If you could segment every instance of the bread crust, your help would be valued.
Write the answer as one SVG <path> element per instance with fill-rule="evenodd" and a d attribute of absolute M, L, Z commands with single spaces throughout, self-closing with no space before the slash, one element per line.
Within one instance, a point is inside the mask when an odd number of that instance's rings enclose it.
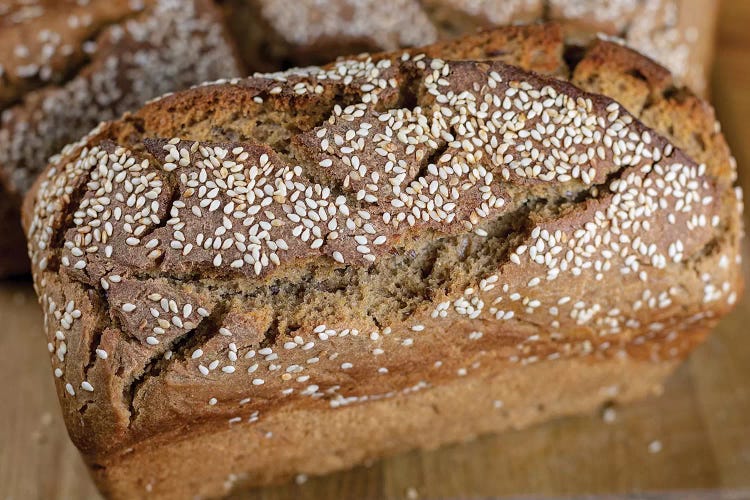
<path fill-rule="evenodd" d="M 556 24 L 511 27 L 410 51 L 365 56 L 325 67 L 209 84 L 162 98 L 121 119 L 105 123 L 54 158 L 25 201 L 24 222 L 66 425 L 105 491 L 123 497 L 141 478 L 132 477 L 138 458 L 152 455 L 154 443 L 176 442 L 173 459 L 235 426 L 250 430 L 267 418 L 290 426 L 297 414 L 333 415 L 352 404 L 360 415 L 409 404 L 416 386 L 428 399 L 448 387 L 465 387 L 535 366 L 552 381 L 559 363 L 603 386 L 623 375 L 641 388 L 654 386 L 701 341 L 742 292 L 739 247 L 742 227 L 732 159 L 708 105 L 673 84 L 662 68 L 620 45 L 599 41 L 589 47 L 575 66 L 567 67 L 562 32 Z M 574 399 L 575 388 L 562 381 L 547 389 L 572 398 L 557 414 L 586 409 L 607 399 L 605 395 Z M 460 439 L 421 428 L 405 446 Z M 291 471 L 280 463 L 247 481 L 255 485 L 286 477 Z M 165 481 L 156 488 L 164 494 L 181 480 L 166 469 L 143 475 Z M 391 450 L 384 445 L 316 472 L 326 472 Z M 189 471 L 214 487 L 226 466 Z M 534 394 L 513 396 L 531 408 Z M 633 67 L 646 76 L 628 84 Z M 342 432 L 358 423 L 342 417 Z M 296 446 L 277 447 L 279 458 Z M 505 428 L 497 421 L 485 430 Z M 605 86 L 621 78 L 624 86 Z"/>

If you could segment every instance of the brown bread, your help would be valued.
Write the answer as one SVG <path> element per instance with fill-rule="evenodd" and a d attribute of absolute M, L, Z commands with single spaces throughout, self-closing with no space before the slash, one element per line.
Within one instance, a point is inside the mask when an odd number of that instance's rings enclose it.
<path fill-rule="evenodd" d="M 609 399 L 628 400 L 649 395 L 732 307 L 742 289 L 739 248 L 742 231 L 734 164 L 709 105 L 674 83 L 666 69 L 619 45 L 600 40 L 579 51 L 565 44 L 559 25 L 509 27 L 419 49 L 342 61 L 333 65 L 209 84 L 165 97 L 101 126 L 54 158 L 25 201 L 24 217 L 36 286 L 44 312 L 53 370 L 69 434 L 83 453 L 101 489 L 114 498 L 218 496 L 230 489 L 282 480 L 296 474 L 321 474 L 409 448 L 432 446 L 593 408 Z"/>

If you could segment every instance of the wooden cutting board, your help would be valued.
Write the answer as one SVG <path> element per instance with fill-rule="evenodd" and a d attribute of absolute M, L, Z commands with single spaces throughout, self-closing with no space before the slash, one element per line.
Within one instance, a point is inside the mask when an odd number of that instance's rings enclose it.
<path fill-rule="evenodd" d="M 750 296 L 746 296 L 735 311 L 674 375 L 662 396 L 600 415 L 563 419 L 523 431 L 508 433 L 430 452 L 414 452 L 339 474 L 257 492 L 254 497 L 265 499 L 298 498 L 414 498 L 541 495 L 566 496 L 645 491 L 682 492 L 656 495 L 672 498 L 750 498 Z M 91 499 L 99 497 L 74 447 L 69 441 L 59 412 L 41 328 L 41 314 L 28 281 L 0 283 L 0 499 Z M 723 3 L 713 95 L 722 125 L 737 157 L 746 193 L 750 193 L 750 1 L 728 0 Z M 745 248 L 746 262 L 750 263 L 750 246 Z"/>

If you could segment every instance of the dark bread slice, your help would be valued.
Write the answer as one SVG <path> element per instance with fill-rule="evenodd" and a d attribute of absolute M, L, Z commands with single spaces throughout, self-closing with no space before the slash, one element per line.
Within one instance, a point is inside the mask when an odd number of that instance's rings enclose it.
<path fill-rule="evenodd" d="M 662 69 L 620 45 L 597 41 L 571 69 L 565 65 L 566 48 L 558 25 L 510 27 L 430 47 L 339 62 L 332 66 L 209 84 L 162 98 L 100 127 L 56 156 L 25 201 L 24 220 L 66 424 L 103 490 L 116 498 L 147 490 L 164 497 L 221 494 L 230 476 L 244 485 L 266 484 L 296 473 L 323 473 L 402 449 L 439 444 L 573 412 L 586 411 L 615 396 L 627 401 L 651 392 L 732 307 L 742 289 L 738 247 L 742 231 L 731 157 L 709 106 L 671 83 Z M 492 400 L 506 400 L 507 413 L 496 412 Z M 630 81 L 634 69 L 647 77 Z"/>
<path fill-rule="evenodd" d="M 157 96 L 211 79 L 236 76 L 239 70 L 233 47 L 226 39 L 217 8 L 210 0 L 193 0 L 182 2 L 151 0 L 137 7 L 138 2 L 93 0 L 84 7 L 73 1 L 46 1 L 32 7 L 20 5 L 0 18 L 0 60 L 4 65 L 0 81 L 0 202 L 9 213 L 18 212 L 22 198 L 49 158 L 66 144 L 79 138 L 101 121 L 115 118 Z M 0 243 L 0 277 L 28 271 L 28 262 L 24 255 L 23 235 L 17 218 L 7 218 L 9 236 Z"/>

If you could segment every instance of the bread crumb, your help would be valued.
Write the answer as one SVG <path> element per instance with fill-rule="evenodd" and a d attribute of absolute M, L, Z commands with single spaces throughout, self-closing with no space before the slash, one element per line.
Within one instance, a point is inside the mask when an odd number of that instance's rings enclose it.
<path fill-rule="evenodd" d="M 419 496 L 417 489 L 413 487 L 409 487 L 406 491 L 406 495 L 408 499 L 413 500 L 413 499 L 417 499 Z"/>
<path fill-rule="evenodd" d="M 503 408 L 504 404 L 503 401 L 499 400 L 495 400 L 493 403 L 493 405 L 495 409 L 499 409 Z"/>
<path fill-rule="evenodd" d="M 305 474 L 298 474 L 295 478 L 295 480 L 296 484 L 301 485 L 307 482 L 308 478 L 309 477 Z"/>

